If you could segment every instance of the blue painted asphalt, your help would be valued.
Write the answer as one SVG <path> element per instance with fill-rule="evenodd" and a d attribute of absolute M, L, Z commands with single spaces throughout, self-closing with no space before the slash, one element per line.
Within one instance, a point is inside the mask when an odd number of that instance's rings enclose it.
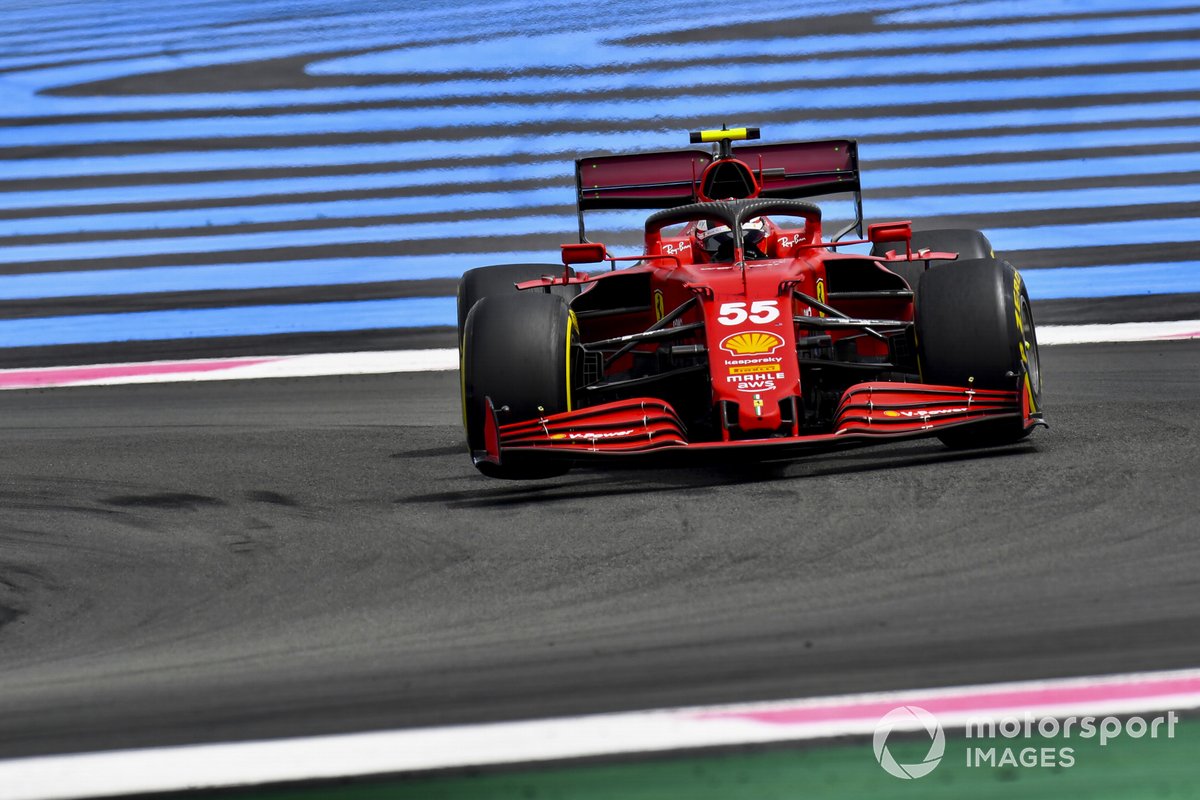
<path fill-rule="evenodd" d="M 5 130 L 3 141 L 9 146 L 57 146 L 105 141 L 136 142 L 292 135 L 321 135 L 395 131 L 452 126 L 520 125 L 534 122 L 627 120 L 634 125 L 668 117 L 686 117 L 696 112 L 696 94 L 704 94 L 705 86 L 686 95 L 663 99 L 597 103 L 587 96 L 577 101 L 541 103 L 527 101 L 478 103 L 444 107 L 355 110 L 333 113 L 317 113 L 21 126 Z M 864 109 L 891 104 L 898 97 L 920 97 L 922 103 L 943 105 L 986 98 L 993 101 L 1103 95 L 1114 92 L 1110 74 L 999 80 L 953 81 L 889 85 L 886 92 L 874 86 L 824 89 L 796 89 L 707 97 L 705 112 L 716 118 L 735 118 L 747 109 L 812 105 L 824 108 Z M 1027 124 L 1049 125 L 1085 121 L 1096 114 L 1094 110 L 1067 107 L 1013 112 L 950 114 L 880 119 L 865 117 L 861 119 L 794 123 L 788 127 L 804 126 L 800 138 L 821 138 L 850 128 L 860 137 L 916 131 L 958 130 L 988 127 L 992 118 L 1022 114 Z M 1162 93 L 1200 91 L 1200 70 L 1140 73 L 1141 86 Z M 1127 105 L 1108 111 L 1122 120 L 1137 120 Z M 426 156 L 427 149 L 404 145 L 406 157 Z M 1175 116 L 1195 116 L 1195 103 L 1184 103 Z"/>
<path fill-rule="evenodd" d="M 773 141 L 867 135 L 857 127 L 869 125 L 873 133 L 927 133 L 921 140 L 901 142 L 865 142 L 860 145 L 860 158 L 867 159 L 927 158 L 932 155 L 964 156 L 994 152 L 1027 152 L 1031 155 L 1049 151 L 1055 156 L 1073 148 L 1131 147 L 1200 142 L 1200 102 L 1183 101 L 1065 109 L 1059 112 L 1034 110 L 862 120 L 819 121 L 776 124 L 767 129 Z M 431 159 L 444 161 L 446 169 L 458 166 L 454 159 L 528 155 L 561 157 L 564 173 L 569 175 L 573 158 L 591 152 L 669 149 L 685 146 L 680 130 L 632 130 L 608 134 L 578 133 L 543 136 L 523 135 L 461 140 L 245 150 L 220 150 L 189 152 L 185 160 L 175 153 L 97 157 L 26 159 L 6 162 L 4 178 L 11 180 L 93 175 L 352 165 Z M 1030 132 L 972 137 L 938 135 L 976 126 L 983 128 L 1016 129 L 1057 123 L 1107 124 L 1105 129 L 1050 133 Z M 1175 122 L 1155 127 L 1134 127 L 1138 121 Z"/>
<path fill-rule="evenodd" d="M 349 46 L 364 46 L 369 40 L 369 24 L 415 22 L 420 25 L 394 24 L 388 32 L 394 45 L 406 35 L 431 38 L 440 33 L 468 34 L 473 23 L 487 24 L 493 46 L 507 57 L 512 49 L 501 35 L 521 25 L 519 16 L 505 13 L 525 6 L 511 2 L 473 5 L 488 15 L 465 13 L 447 14 L 433 5 L 416 11 L 382 9 L 369 15 L 329 14 L 328 6 L 316 6 L 324 16 L 317 27 L 311 25 L 296 3 L 271 3 L 183 6 L 148 8 L 142 3 L 128 5 L 138 13 L 120 14 L 120 7 L 110 3 L 103 27 L 85 14 L 73 18 L 60 3 L 30 17 L 8 8 L 2 26 L 8 30 L 10 47 L 25 41 L 78 48 L 111 39 L 125 45 L 140 41 L 162 47 L 165 33 L 191 22 L 193 31 L 211 27 L 213 52 L 189 55 L 192 64 L 223 63 L 226 59 L 224 36 L 302 32 L 307 41 L 333 51 L 347 43 L 322 31 L 357 25 L 357 38 Z M 961 12 L 951 28 L 939 24 L 939 31 L 965 42 L 1022 41 L 1113 33 L 1183 30 L 1195 26 L 1194 13 L 1132 18 L 1118 13 L 1129 9 L 1129 2 L 1097 2 L 1092 13 L 1115 12 L 1118 16 L 1080 20 L 985 20 L 981 26 L 973 18 L 981 15 Z M 593 29 L 605 23 L 578 3 L 541 3 L 542 30 L 570 30 L 567 54 L 577 60 L 554 61 L 559 68 L 580 59 L 605 65 L 647 58 L 645 48 L 625 48 L 603 41 L 633 20 L 647 20 L 638 30 L 653 31 L 651 20 L 677 9 L 703 15 L 707 5 L 716 13 L 724 9 L 722 3 L 693 1 L 688 3 L 644 3 L 628 7 L 609 23 L 615 29 L 590 36 L 571 25 L 586 15 Z M 927 32 L 883 30 L 844 36 L 765 38 L 760 45 L 773 53 L 816 53 L 919 46 L 926 42 Z M 380 64 L 370 69 L 395 68 L 396 63 L 419 64 L 423 70 L 458 68 L 453 62 L 425 60 L 419 48 L 367 56 Z M 109 70 L 147 71 L 146 63 L 122 65 L 115 62 L 73 65 L 76 82 L 114 76 Z M 903 7 L 903 2 L 841 2 L 824 6 L 843 13 Z M 521 37 L 525 44 L 518 67 L 553 54 L 554 48 L 538 48 L 540 37 Z M 1056 13 L 1044 4 L 1006 4 L 1005 17 L 1030 17 Z M 462 66 L 478 69 L 488 48 L 474 44 L 463 49 L 468 55 Z M 263 58 L 277 51 L 248 49 L 235 55 L 239 59 Z M 740 42 L 710 43 L 708 50 L 727 48 L 741 50 Z M 1174 9 L 1177 3 L 1139 3 L 1139 8 Z M 271 12 L 286 10 L 296 13 L 294 19 L 271 20 Z M 759 12 L 762 21 L 792 13 L 785 10 Z M 54 36 L 37 23 L 49 20 L 56 22 Z M 809 3 L 808 13 L 820 13 L 821 3 Z M 124 51 L 112 56 L 118 60 L 128 54 Z M 674 49 L 687 50 L 691 45 L 678 45 Z M 440 53 L 455 52 L 439 45 Z M 91 55 L 103 59 L 103 50 Z"/>
<path fill-rule="evenodd" d="M 468 269 L 490 263 L 541 263 L 557 261 L 557 253 L 537 251 L 490 254 L 447 254 L 413 257 L 381 257 L 219 264 L 183 267 L 164 267 L 7 275 L 0 276 L 0 301 L 173 292 L 236 290 L 399 281 L 421 278 L 457 278 Z"/>
<path fill-rule="evenodd" d="M 874 77 L 899 74 L 961 76 L 982 71 L 1011 68 L 1015 60 L 1026 68 L 1073 67 L 1106 64 L 1132 64 L 1192 58 L 1196 46 L 1193 36 L 1173 41 L 1156 42 L 1152 49 L 1141 42 L 1037 48 L 985 50 L 971 55 L 971 59 L 931 59 L 925 55 L 830 57 L 798 64 L 793 62 L 676 67 L 657 66 L 652 70 L 631 69 L 560 76 L 555 78 L 556 92 L 616 91 L 642 87 L 674 88 L 683 93 L 693 93 L 699 86 L 710 92 L 773 81 L 794 80 L 799 68 L 807 81 L 852 75 L 867 81 Z M 82 97 L 38 96 L 25 103 L 0 107 L 0 116 L 51 116 L 59 114 L 142 112 L 148 111 L 250 109 L 310 104 L 357 103 L 373 101 L 436 99 L 484 94 L 534 96 L 546 92 L 546 79 L 513 76 L 483 84 L 477 80 L 451 80 L 387 85 L 194 94 Z M 316 62 L 307 70 L 314 74 L 339 74 L 333 62 Z M 29 56 L 17 60 L 0 58 L 0 70 L 34 58 Z M 62 59 L 61 53 L 35 57 L 48 60 Z M 111 51 L 114 58 L 129 48 Z"/>
<path fill-rule="evenodd" d="M 42 217 L 25 219 L 0 220 L 0 237 L 131 230 L 148 231 L 177 228 L 202 228 L 208 226 L 231 226 L 299 221 L 339 220 L 366 217 L 390 217 L 399 224 L 407 214 L 507 210 L 557 205 L 574 206 L 575 196 L 572 188 L 559 187 L 510 193 L 441 194 L 412 197 L 322 201 L 160 211 Z"/>
<path fill-rule="evenodd" d="M 385 225 L 196 236 L 164 237 L 22 245 L 0 248 L 0 264 L 34 264 L 40 262 L 85 259 L 141 257 L 169 254 L 206 253 L 369 243 L 387 243 L 437 239 L 476 238 L 485 230 L 514 235 L 550 234 L 570 242 L 576 234 L 572 215 Z M 1013 250 L 1198 241 L 1200 218 L 1164 220 L 1159 226 L 1142 223 L 1099 223 L 1083 225 L 1051 225 L 1023 228 L 989 229 L 988 234 L 999 249 Z M 613 212 L 603 230 L 637 230 L 645 219 L 642 212 Z M 1053 221 L 1053 213 L 1046 213 L 1046 220 Z"/>
<path fill-rule="evenodd" d="M 881 22 L 914 23 L 932 23 L 941 22 L 960 23 L 967 20 L 1043 16 L 1062 14 L 1089 14 L 1128 11 L 1131 5 L 1129 0 L 1042 0 L 1036 3 L 1023 4 L 1005 0 L 974 0 L 970 3 L 928 6 L 881 15 Z M 1137 8 L 1143 11 L 1194 8 L 1194 0 L 1139 0 Z"/>
<path fill-rule="evenodd" d="M 107 296 L 152 293 L 263 289 L 267 288 L 338 285 L 413 280 L 415 274 L 430 278 L 457 278 L 467 269 L 491 263 L 545 263 L 550 271 L 557 269 L 556 253 L 546 251 L 483 254 L 444 254 L 436 256 L 353 258 L 175 267 L 153 267 L 129 270 L 104 270 L 66 273 L 42 273 L 0 276 L 0 300 L 7 301 L 92 296 Z M 1036 299 L 1200 292 L 1200 262 L 1187 262 L 1029 270 L 1025 272 L 1031 295 Z"/>
<path fill-rule="evenodd" d="M 414 63 L 426 64 L 426 71 L 501 70 L 510 71 L 535 67 L 596 69 L 643 61 L 695 56 L 695 46 L 692 42 L 658 43 L 652 48 L 622 46 L 605 43 L 606 31 L 589 36 L 580 29 L 566 32 L 516 36 L 497 36 L 476 42 L 379 51 L 342 59 L 333 68 L 342 71 L 389 73 L 410 71 Z M 1127 16 L 955 26 L 939 25 L 934 30 L 884 28 L 867 32 L 764 38 L 754 41 L 753 54 L 763 59 L 780 56 L 810 55 L 929 47 L 952 39 L 956 45 L 981 44 L 1151 32 L 1170 32 L 1200 27 L 1200 14 L 1185 13 L 1149 16 Z M 745 56 L 747 52 L 745 39 L 717 39 L 704 42 L 704 55 L 711 59 Z"/>
<path fill-rule="evenodd" d="M 1057 155 L 1078 148 L 1141 147 L 1167 144 L 1193 144 L 1199 140 L 1200 128 L 1187 124 L 1176 127 L 1119 127 L 1114 124 L 1112 128 L 1082 131 L 999 135 L 938 139 L 932 136 L 918 142 L 894 142 L 870 143 L 866 147 L 872 159 L 904 159 L 937 156 L 968 156 L 989 153 L 1030 153 L 1050 151 Z M 1027 120 L 1026 124 L 1035 125 L 1038 113 L 1032 111 L 1023 115 Z M 1046 175 L 1053 175 L 1054 161 L 1045 166 Z"/>
<path fill-rule="evenodd" d="M 505 222 L 499 220 L 389 225 L 218 235 L 126 239 L 101 242 L 79 242 L 0 247 L 0 263 L 34 263 L 43 261 L 127 257 L 188 253 L 203 253 L 362 243 L 386 243 L 419 239 L 475 238 L 481 229 L 506 230 L 512 233 L 545 233 L 559 235 L 564 242 L 573 240 L 578 233 L 572 216 L 531 216 Z M 640 213 L 628 215 L 626 227 L 640 225 L 645 215 Z"/>
<path fill-rule="evenodd" d="M 447 14 L 443 6 L 429 5 L 415 12 L 376 10 L 371 19 L 339 26 L 336 19 L 310 27 L 303 17 L 304 7 L 291 2 L 278 11 L 295 15 L 292 25 L 273 25 L 281 34 L 274 37 L 259 30 L 259 36 L 239 37 L 223 42 L 218 39 L 209 45 L 192 36 L 183 48 L 174 48 L 162 32 L 177 27 L 177 20 L 146 13 L 145 8 L 130 12 L 130 16 L 145 15 L 141 23 L 122 25 L 119 14 L 104 21 L 126 35 L 108 38 L 123 50 L 137 30 L 145 30 L 149 53 L 141 57 L 106 52 L 102 47 L 91 60 L 59 66 L 54 64 L 9 73 L 6 78 L 12 87 L 0 83 L 0 98 L 5 88 L 20 87 L 29 95 L 23 107 L 31 114 L 38 114 L 37 93 L 52 86 L 119 78 L 188 66 L 197 67 L 327 52 L 404 46 L 419 54 L 422 49 L 411 45 L 448 38 L 488 40 L 508 34 L 528 23 L 527 4 L 520 0 L 499 0 L 493 3 L 459 4 L 454 13 Z M 576 1 L 561 3 L 548 1 L 538 4 L 544 30 L 574 30 L 576 39 L 583 39 L 578 29 L 581 18 L 595 25 L 598 17 Z M 37 30 L 27 39 L 48 38 L 69 45 L 73 43 L 87 46 L 95 41 L 96 20 L 84 14 L 84 21 L 57 31 Z M 665 9 L 675 10 L 678 3 L 642 3 L 623 10 L 610 25 L 626 25 L 660 17 Z M 203 12 L 192 18 L 198 28 L 204 22 L 220 25 L 258 18 L 255 8 L 243 5 L 243 11 L 232 20 L 206 19 Z M 420 55 L 415 63 L 423 70 L 435 63 Z M 190 19 L 186 11 L 180 11 L 179 20 Z M 328 3 L 314 4 L 328 13 Z M 63 16 L 58 7 L 48 13 Z M 243 37 L 248 44 L 236 46 Z"/>
<path fill-rule="evenodd" d="M 1087 44 L 1039 48 L 1004 48 L 977 52 L 964 59 L 930 59 L 927 54 L 889 55 L 885 52 L 866 57 L 857 55 L 827 56 L 815 60 L 748 64 L 728 63 L 700 66 L 664 66 L 657 62 L 643 70 L 634 65 L 628 70 L 587 72 L 555 77 L 555 92 L 617 91 L 629 88 L 672 88 L 691 95 L 699 89 L 710 92 L 726 88 L 749 87 L 772 81 L 842 79 L 852 76 L 865 82 L 877 77 L 909 74 L 967 78 L 971 73 L 1011 69 L 1015 60 L 1025 68 L 1055 68 L 1107 64 L 1133 64 L 1191 58 L 1195 52 L 1195 39 L 1187 36 L 1174 41 L 1157 42 L 1151 49 L 1143 43 Z M 399 98 L 429 98 L 479 94 L 480 81 L 448 80 L 407 86 L 373 87 L 369 90 L 390 89 Z M 546 79 L 516 75 L 493 81 L 487 88 L 497 95 L 533 95 L 546 93 Z M 313 75 L 372 74 L 368 64 L 359 70 L 353 61 L 316 61 L 305 69 Z M 394 71 L 411 72 L 412 62 L 395 62 Z M 365 91 L 367 87 L 344 87 L 353 92 Z"/>
<path fill-rule="evenodd" d="M 843 109 L 843 117 L 767 126 L 771 141 L 848 136 L 863 138 L 867 215 L 875 219 L 1017 212 L 1039 212 L 1046 225 L 988 230 L 1000 250 L 1200 241 L 1200 212 L 1185 220 L 1056 225 L 1057 210 L 1165 203 L 1200 205 L 1200 184 L 987 194 L 985 184 L 1041 177 L 1055 179 L 1200 171 L 1200 70 L 1137 72 L 1137 65 L 1195 58 L 1200 12 L 1185 0 L 994 0 L 913 7 L 913 0 L 811 0 L 804 14 L 878 12 L 876 29 L 865 33 L 771 37 L 771 19 L 797 16 L 797 9 L 773 7 L 756 13 L 765 35 L 753 44 L 757 64 L 728 64 L 723 57 L 746 55 L 745 40 L 705 41 L 706 66 L 650 67 L 649 63 L 696 57 L 694 42 L 631 47 L 617 40 L 629 32 L 673 31 L 726 10 L 720 0 L 646 0 L 598 22 L 587 0 L 545 0 L 532 27 L 523 0 L 474 0 L 450 14 L 432 1 L 366 11 L 318 0 L 179 0 L 171 6 L 147 6 L 144 0 L 110 0 L 101 19 L 87 14 L 93 3 L 15 4 L 0 21 L 0 116 L 41 119 L 0 129 L 0 146 L 54 146 L 235 137 L 378 133 L 469 125 L 512 124 L 513 135 L 483 139 L 271 149 L 227 150 L 102 157 L 5 160 L 1 181 L 52 177 L 164 173 L 127 187 L 0 193 L 0 210 L 54 209 L 48 216 L 0 221 L 0 237 L 189 229 L 189 235 L 0 247 L 0 264 L 19 270 L 47 262 L 215 252 L 207 266 L 0 275 L 0 300 L 311 286 L 452 277 L 485 261 L 554 261 L 554 253 L 334 259 L 254 263 L 241 251 L 429 239 L 478 243 L 489 236 L 547 234 L 574 239 L 571 215 L 503 217 L 515 209 L 571 203 L 570 160 L 587 151 L 674 148 L 684 145 L 680 132 L 655 129 L 662 118 L 695 116 L 701 97 L 704 115 L 741 122 L 745 107 Z M 445 297 L 0 320 L 0 347 L 450 325 L 454 299 Z M 315 75 L 446 73 L 447 80 L 293 90 L 140 96 L 64 96 L 47 90 L 109 78 L 294 55 L 310 56 L 307 71 Z M 1032 270 L 1025 277 L 1035 299 L 1200 292 L 1200 261 Z M 371 174 L 181 184 L 169 173 L 415 161 L 440 161 L 445 168 Z M 243 200 L 268 195 L 434 186 L 454 184 L 455 194 L 251 205 Z M 870 170 L 872 160 L 1021 153 L 1019 164 L 972 164 L 916 170 Z M 396 217 L 392 224 L 289 231 L 203 235 L 205 227 L 335 220 Z M 529 136 L 519 129 L 524 122 L 627 119 L 625 133 Z M 1126 73 L 980 81 L 991 69 L 1129 65 Z M 169 212 L 60 213 L 68 207 L 228 199 L 227 207 Z M 179 109 L 213 112 L 205 118 L 129 122 L 53 121 L 56 116 Z M 1090 160 L 1055 160 L 1075 148 L 1136 148 L 1180 143 L 1194 147 L 1181 155 L 1132 155 Z M 966 101 L 1028 101 L 1065 97 L 1060 108 L 946 113 Z M 303 103 L 344 104 L 340 112 L 222 117 L 226 109 L 280 108 Z M 836 89 L 756 91 L 759 82 L 853 77 L 855 84 Z M 353 108 L 354 102 L 482 96 L 491 100 L 380 110 Z M 676 88 L 663 99 L 596 103 L 593 93 L 634 87 Z M 497 212 L 487 220 L 407 224 L 403 214 L 472 210 Z M 456 70 L 520 70 L 540 65 L 563 71 L 552 79 L 520 73 L 484 82 L 453 75 Z M 871 190 L 941 184 L 961 187 L 943 196 L 872 199 Z M 464 167 L 455 159 L 506 155 L 550 157 L 542 164 Z M 597 215 L 592 230 L 637 230 L 645 212 Z M 1180 92 L 1179 100 L 1104 105 L 1103 94 Z M 987 45 L 953 57 L 891 52 L 946 43 Z M 555 180 L 551 188 L 505 193 L 478 185 L 516 179 Z M 886 117 L 869 110 L 900 101 L 914 104 L 910 116 Z M 1092 43 L 1088 37 L 1143 33 L 1157 41 Z M 1091 123 L 1095 130 L 1045 134 L 1040 128 Z M 870 86 L 876 76 L 914 75 L 903 85 Z M 970 130 L 1009 130 L 1007 135 L 962 136 Z M 539 101 L 549 90 L 570 95 L 563 101 Z M 845 207 L 827 203 L 830 217 L 843 215 Z"/>
<path fill-rule="evenodd" d="M 864 192 L 869 199 L 872 189 L 945 185 L 970 185 L 986 191 L 986 184 L 1016 180 L 1065 180 L 1100 177 L 1162 174 L 1200 171 L 1200 152 L 1163 154 L 1016 162 L 996 164 L 970 164 L 954 166 L 893 169 L 877 169 L 864 162 L 861 178 Z"/>
<path fill-rule="evenodd" d="M 1200 241 L 1200 219 L 1166 219 L 1155 225 L 1142 220 L 1127 222 L 1108 222 L 1079 225 L 1050 225 L 1022 228 L 988 228 L 987 235 L 997 250 L 1063 249 L 1105 246 L 1144 245 L 1163 243 L 1184 243 Z M 1047 221 L 1053 219 L 1052 214 L 1046 214 Z"/>
<path fill-rule="evenodd" d="M 1182 293 L 1200 293 L 1200 261 L 1184 262 L 1025 270 L 1022 274 L 1032 299 L 1037 300 L 1093 298 Z"/>
<path fill-rule="evenodd" d="M 406 197 L 303 202 L 160 211 L 54 216 L 0 221 L 0 237 L 179 229 L 202 229 L 208 226 L 232 226 L 300 221 L 311 223 L 362 218 L 388 218 L 394 225 L 407 225 L 403 217 L 408 214 L 480 211 L 514 211 L 554 206 L 574 206 L 575 198 L 573 188 L 562 187 L 516 192 L 442 194 Z M 1200 203 L 1200 184 L 1084 189 L 1010 193 L 918 195 L 865 201 L 871 218 L 915 218 L 971 214 L 1015 213 L 1045 210 L 1052 219 L 1054 209 L 1088 209 L 1168 203 L 1179 204 Z M 487 221 L 475 226 L 475 236 L 503 235 L 523 226 L 518 220 Z M 848 206 L 820 202 L 828 219 L 849 219 L 853 214 Z M 569 228 L 573 215 L 563 215 L 558 228 Z M 641 220 L 635 215 L 621 217 L 635 227 Z M 420 222 L 413 229 L 424 232 L 431 228 Z M 422 233 L 397 239 L 427 237 Z M 96 243 L 95 250 L 104 250 L 107 245 Z M 221 237 L 212 237 L 218 249 Z"/>
<path fill-rule="evenodd" d="M 455 298 L 435 297 L 225 308 L 196 309 L 7 320 L 0 320 L 0 348 L 234 336 L 253 336 L 294 333 L 448 326 L 455 325 Z M 1026 271 L 1024 275 L 1034 300 L 1067 297 L 1096 297 L 1200 291 L 1200 261 L 1167 265 L 1151 264 Z"/>
<path fill-rule="evenodd" d="M 455 297 L 433 297 L 341 302 L 142 312 L 122 314 L 102 314 L 11 320 L 0 320 L 0 348 L 221 337 L 425 327 L 455 324 Z"/>
<path fill-rule="evenodd" d="M 460 187 L 462 192 L 469 195 L 476 184 L 518 180 L 555 180 L 566 186 L 570 181 L 571 163 L 551 161 L 535 164 L 518 164 L 488 167 L 452 167 L 436 169 L 327 176 L 172 184 L 138 184 L 101 188 L 0 192 L 0 210 L 51 208 L 223 199 L 234 200 L 271 195 L 295 195 L 326 192 L 385 190 L 421 186 Z M 869 203 L 872 190 L 899 187 L 917 187 L 947 184 L 986 189 L 986 184 L 1011 180 L 1015 177 L 1037 176 L 1049 181 L 1124 175 L 1148 175 L 1200 171 L 1200 152 L 1066 160 L 891 169 L 875 169 L 866 164 L 861 178 Z"/>
<path fill-rule="evenodd" d="M 235 200 L 270 195 L 297 195 L 327 192 L 387 190 L 417 186 L 460 187 L 470 193 L 472 184 L 491 182 L 499 183 L 516 180 L 537 180 L 558 179 L 559 184 L 570 185 L 572 167 L 570 163 L 553 161 L 539 164 L 519 164 L 494 167 L 469 167 L 360 174 L 175 184 L 139 184 L 101 188 L 0 192 L 0 210 L 56 208 L 91 205 L 131 204 L 222 199 Z M 1195 161 L 1200 169 L 1200 153 Z"/>
<path fill-rule="evenodd" d="M 526 0 L 458 0 L 454 14 L 447 14 L 444 5 L 433 3 L 410 3 L 402 7 L 380 6 L 363 12 L 364 5 L 292 0 L 216 3 L 174 3 L 169 6 L 152 6 L 141 0 L 126 3 L 106 2 L 102 23 L 96 21 L 94 0 L 86 0 L 70 12 L 70 3 L 42 3 L 42 11 L 23 15 L 8 4 L 0 24 L 0 37 L 20 52 L 19 46 L 79 47 L 109 41 L 154 45 L 178 36 L 209 41 L 202 36 L 213 33 L 217 51 L 223 48 L 221 36 L 244 32 L 258 35 L 289 32 L 324 46 L 328 37 L 320 31 L 339 33 L 342 27 L 357 26 L 359 31 L 373 25 L 421 25 L 420 30 L 395 29 L 393 41 L 405 35 L 463 31 L 463 26 L 483 21 L 492 32 L 507 32 L 527 23 L 515 13 L 529 9 Z M 551 25 L 590 14 L 590 4 L 579 0 L 542 0 L 538 9 Z M 654 0 L 623 9 L 622 19 L 652 19 L 670 9 L 704 6 L 703 0 Z M 888 0 L 884 2 L 856 2 L 849 0 L 842 5 L 863 10 L 874 8 L 886 10 L 907 5 L 906 0 Z M 490 12 L 491 18 L 477 12 Z"/>

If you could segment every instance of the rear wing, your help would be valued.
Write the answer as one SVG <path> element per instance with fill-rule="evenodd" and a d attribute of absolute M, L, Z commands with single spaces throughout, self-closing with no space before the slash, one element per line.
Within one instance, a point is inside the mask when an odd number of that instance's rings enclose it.
<path fill-rule="evenodd" d="M 608 155 L 587 157 L 576 161 L 576 191 L 580 241 L 587 242 L 583 212 L 598 209 L 663 209 L 699 201 L 697 182 L 715 155 L 703 150 L 685 150 L 622 155 Z M 797 199 L 852 191 L 855 197 L 856 220 L 835 238 L 857 229 L 861 237 L 863 220 L 857 146 L 854 140 L 825 140 L 821 141 L 752 145 L 733 148 L 732 155 L 751 169 L 762 186 L 759 196 L 765 198 Z"/>

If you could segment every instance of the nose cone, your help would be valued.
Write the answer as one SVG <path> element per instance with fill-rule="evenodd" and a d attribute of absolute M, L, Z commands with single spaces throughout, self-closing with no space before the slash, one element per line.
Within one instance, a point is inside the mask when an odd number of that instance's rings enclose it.
<path fill-rule="evenodd" d="M 791 414 L 785 419 L 784 408 L 792 409 L 792 398 L 799 394 L 799 367 L 796 360 L 791 301 L 778 295 L 779 276 L 748 277 L 744 291 L 740 277 L 729 292 L 715 292 L 714 299 L 705 303 L 710 372 L 715 402 L 725 404 L 723 420 L 732 438 L 754 437 L 778 433 L 792 434 Z"/>

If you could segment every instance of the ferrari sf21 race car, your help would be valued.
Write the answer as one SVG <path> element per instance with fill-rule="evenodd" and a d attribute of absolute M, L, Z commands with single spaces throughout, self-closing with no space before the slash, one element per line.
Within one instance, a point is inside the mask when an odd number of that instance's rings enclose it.
<path fill-rule="evenodd" d="M 985 235 L 973 230 L 913 230 L 910 222 L 871 224 L 865 239 L 856 142 L 847 140 L 733 146 L 733 140 L 758 139 L 757 128 L 693 132 L 691 140 L 712 149 L 597 156 L 575 162 L 580 242 L 562 245 L 561 264 L 507 264 L 469 270 L 458 285 L 458 314 L 463 416 L 470 455 L 480 472 L 497 478 L 540 478 L 563 474 L 574 464 L 680 461 L 693 464 L 699 455 L 767 461 L 858 444 L 935 436 L 951 448 L 995 446 L 1018 441 L 1043 422 L 1038 348 L 1028 294 L 1015 267 L 996 257 Z M 657 209 L 645 221 L 643 254 L 617 258 L 585 235 L 584 212 L 595 209 Z M 823 236 L 821 208 L 801 198 L 851 194 L 857 218 L 828 240 Z M 608 263 L 598 272 L 575 271 L 574 265 Z M 845 252 L 846 246 L 870 243 L 870 254 Z"/>

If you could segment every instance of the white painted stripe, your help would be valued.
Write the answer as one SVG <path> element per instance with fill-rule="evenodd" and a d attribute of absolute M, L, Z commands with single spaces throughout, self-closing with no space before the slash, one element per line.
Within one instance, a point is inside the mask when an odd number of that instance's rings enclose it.
<path fill-rule="evenodd" d="M 1030 715 L 1055 717 L 1177 711 L 1200 707 L 1200 670 L 1176 671 L 813 698 L 765 703 L 667 709 L 549 719 L 272 740 L 50 756 L 0 762 L 0 797 L 4 800 L 43 800 L 258 785 L 288 781 L 314 780 L 711 747 L 745 745 L 871 734 L 887 708 L 913 704 L 931 708 L 943 727 L 962 727 L 971 719 Z"/>
<path fill-rule="evenodd" d="M 429 349 L 425 350 L 385 351 L 214 359 L 201 359 L 25 369 L 0 370 L 0 390 L 135 384 L 339 376 L 454 370 L 458 368 L 457 349 Z"/>
<path fill-rule="evenodd" d="M 1162 322 L 1137 322 L 1108 324 L 1046 325 L 1037 327 L 1038 345 L 1058 345 L 1094 343 L 1132 342 L 1200 338 L 1200 319 Z"/>
<path fill-rule="evenodd" d="M 456 370 L 458 366 L 457 349 L 439 349 L 250 357 L 233 359 L 203 359 L 0 370 L 0 390 L 39 389 L 84 386 L 316 377 Z M 1036 328 L 1040 346 L 1112 342 L 1140 342 L 1200 338 L 1200 319 L 1183 321 L 1073 325 L 1044 325 Z"/>

